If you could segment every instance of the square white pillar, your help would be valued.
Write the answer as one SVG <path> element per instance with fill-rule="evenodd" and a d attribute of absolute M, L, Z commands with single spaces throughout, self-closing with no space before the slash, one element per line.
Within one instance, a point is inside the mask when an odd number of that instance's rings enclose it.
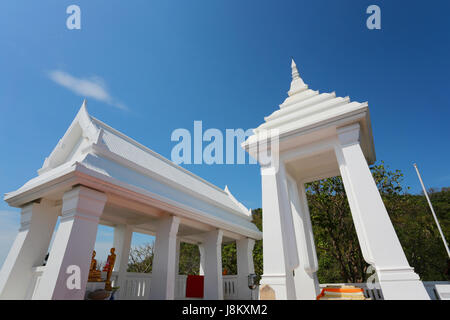
<path fill-rule="evenodd" d="M 120 298 L 124 292 L 125 288 L 125 283 L 131 245 L 133 231 L 133 227 L 129 225 L 118 225 L 114 227 L 114 235 L 113 246 L 116 250 L 115 249 L 116 257 L 116 262 L 113 270 L 118 272 L 117 282 L 113 285 L 120 287 L 118 291 L 118 298 Z"/>
<path fill-rule="evenodd" d="M 207 233 L 205 236 L 203 244 L 205 254 L 204 285 L 204 299 L 209 300 L 223 300 L 223 290 L 222 267 L 222 254 L 221 256 L 222 249 L 221 244 L 222 246 L 223 230 L 215 230 Z"/>
<path fill-rule="evenodd" d="M 175 276 L 178 277 L 179 273 L 179 268 L 180 254 L 180 250 L 181 242 L 179 238 L 177 238 L 176 245 L 176 252 L 175 269 Z"/>
<path fill-rule="evenodd" d="M 264 272 L 261 279 L 260 292 L 267 291 L 274 292 L 271 296 L 277 300 L 292 299 L 296 299 L 293 275 L 293 270 L 299 265 L 297 247 L 287 186 L 286 175 L 284 164 L 280 161 L 278 168 L 274 167 L 261 167 L 262 187 L 263 231 L 263 260 Z M 262 294 L 260 298 L 264 299 L 270 295 Z"/>
<path fill-rule="evenodd" d="M 62 215 L 58 229 L 56 233 L 46 266 L 39 285 L 33 299 L 64 299 L 69 300 L 76 299 L 80 300 L 84 298 L 93 248 L 94 248 L 99 218 L 103 211 L 107 198 L 105 194 L 82 186 L 78 186 L 64 194 L 63 199 Z"/>
<path fill-rule="evenodd" d="M 291 177 L 287 176 L 289 195 L 293 217 L 293 222 L 295 231 L 298 253 L 300 264 L 294 271 L 294 278 L 296 299 L 303 300 L 315 300 L 320 291 L 319 283 L 317 278 L 318 262 L 315 247 L 313 231 L 310 216 L 304 185 L 303 183 L 299 184 Z"/>
<path fill-rule="evenodd" d="M 250 274 L 254 274 L 253 249 L 255 244 L 255 240 L 247 238 L 239 240 L 236 241 L 237 259 L 238 288 L 238 299 L 252 300 L 252 291 L 248 286 L 248 277 Z"/>
<path fill-rule="evenodd" d="M 375 267 L 383 294 L 385 299 L 430 299 L 419 277 L 410 266 L 407 260 L 369 168 L 359 142 L 360 136 L 360 129 L 359 124 L 348 126 L 337 130 L 338 142 L 335 147 L 335 151 L 356 230 L 364 258 L 367 262 Z"/>
<path fill-rule="evenodd" d="M 20 229 L 6 259 L 0 272 L 0 299 L 26 299 L 27 291 L 32 280 L 32 268 L 38 266 L 42 265 L 49 246 L 58 215 L 56 208 L 49 202 L 42 199 L 40 203 L 34 202 L 22 208 L 21 214 Z"/>
<path fill-rule="evenodd" d="M 200 255 L 200 260 L 199 275 L 204 275 L 205 269 L 205 248 L 203 244 L 198 244 L 199 251 Z"/>
<path fill-rule="evenodd" d="M 176 270 L 175 265 L 176 257 L 177 235 L 180 218 L 173 216 L 159 220 L 157 228 L 155 246 L 155 253 L 152 270 L 152 279 L 150 287 L 150 299 L 161 300 L 173 300 L 175 297 L 175 274 Z"/>

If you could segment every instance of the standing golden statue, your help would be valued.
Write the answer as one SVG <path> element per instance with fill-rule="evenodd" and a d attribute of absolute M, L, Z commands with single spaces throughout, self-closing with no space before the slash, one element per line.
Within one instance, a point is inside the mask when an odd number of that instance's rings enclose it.
<path fill-rule="evenodd" d="M 111 281 L 111 277 L 115 262 L 116 256 L 115 252 L 115 248 L 111 248 L 110 253 L 110 254 L 107 259 L 106 263 L 103 269 L 103 271 L 107 272 L 105 284 L 105 290 L 111 291 L 112 290 Z"/>
<path fill-rule="evenodd" d="M 99 270 L 97 270 L 97 260 L 95 259 L 96 253 L 95 249 L 92 254 L 92 257 L 89 271 L 88 282 L 100 282 L 102 281 L 101 276 L 101 271 Z"/>

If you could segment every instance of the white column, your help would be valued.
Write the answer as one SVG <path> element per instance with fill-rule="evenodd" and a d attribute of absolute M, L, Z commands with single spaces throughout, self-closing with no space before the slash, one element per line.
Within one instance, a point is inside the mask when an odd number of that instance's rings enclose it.
<path fill-rule="evenodd" d="M 273 290 L 276 300 L 291 299 L 296 299 L 294 285 L 293 270 L 299 265 L 297 249 L 288 192 L 284 165 L 280 161 L 279 168 L 271 167 L 261 167 L 262 185 L 263 229 L 263 257 L 264 273 L 261 280 L 260 291 L 267 289 Z"/>
<path fill-rule="evenodd" d="M 223 290 L 222 267 L 222 256 L 221 254 L 222 250 L 221 246 L 222 242 L 223 232 L 222 230 L 214 230 L 206 234 L 203 244 L 205 253 L 204 286 L 204 299 L 209 300 L 223 300 Z"/>
<path fill-rule="evenodd" d="M 88 278 L 90 264 L 96 237 L 98 222 L 104 208 L 107 198 L 105 194 L 82 186 L 79 186 L 65 193 L 63 199 L 62 215 L 58 229 L 56 233 L 46 266 L 39 285 L 33 299 L 53 299 L 57 300 L 62 299 L 69 300 L 76 299 L 80 300 L 84 298 L 86 285 Z"/>
<path fill-rule="evenodd" d="M 150 287 L 150 299 L 161 300 L 173 300 L 175 296 L 175 270 L 177 234 L 179 225 L 179 217 L 172 216 L 167 218 L 161 219 L 158 223 L 155 245 L 155 253 L 152 270 L 152 279 Z"/>
<path fill-rule="evenodd" d="M 338 143 L 335 148 L 336 154 L 358 237 L 365 261 L 375 267 L 385 299 L 430 299 L 419 277 L 409 265 L 371 173 L 359 143 L 360 135 L 359 124 L 338 129 Z"/>
<path fill-rule="evenodd" d="M 176 241 L 175 263 L 175 298 L 177 299 L 186 297 L 185 296 L 185 287 L 178 281 L 179 277 L 179 273 L 180 253 L 181 241 L 178 237 Z"/>
<path fill-rule="evenodd" d="M 252 300 L 252 290 L 249 289 L 248 284 L 248 278 L 249 274 L 254 274 L 253 249 L 255 244 L 255 240 L 247 238 L 239 240 L 236 241 L 237 259 L 238 288 L 238 299 Z"/>
<path fill-rule="evenodd" d="M 51 206 L 51 204 L 45 200 L 41 200 L 41 204 L 36 202 L 28 205 L 22 208 L 20 226 L 18 233 L 0 272 L 0 299 L 26 299 L 27 291 L 32 280 L 32 267 L 41 266 L 43 262 L 49 246 L 58 215 L 56 208 Z"/>
<path fill-rule="evenodd" d="M 203 244 L 198 244 L 199 251 L 200 255 L 200 262 L 199 275 L 204 275 L 205 267 L 205 248 Z"/>
<path fill-rule="evenodd" d="M 318 279 L 316 273 L 318 269 L 318 262 L 315 247 L 314 238 L 306 196 L 305 189 L 303 183 L 298 185 L 294 179 L 288 176 L 288 183 L 289 195 L 291 202 L 291 207 L 293 215 L 293 220 L 300 263 L 298 267 L 294 270 L 294 277 L 296 298 L 300 300 L 315 300 L 320 291 Z"/>
<path fill-rule="evenodd" d="M 129 225 L 119 225 L 114 227 L 114 237 L 113 246 L 116 250 L 115 249 L 116 257 L 116 262 L 114 267 L 114 271 L 118 272 L 117 282 L 113 285 L 121 287 L 117 291 L 119 300 L 125 289 L 126 272 L 127 272 L 131 244 L 133 232 L 133 227 Z"/>
<path fill-rule="evenodd" d="M 175 269 L 175 276 L 178 277 L 179 273 L 179 268 L 180 254 L 180 250 L 181 242 L 179 238 L 177 238 L 176 245 L 176 252 Z"/>

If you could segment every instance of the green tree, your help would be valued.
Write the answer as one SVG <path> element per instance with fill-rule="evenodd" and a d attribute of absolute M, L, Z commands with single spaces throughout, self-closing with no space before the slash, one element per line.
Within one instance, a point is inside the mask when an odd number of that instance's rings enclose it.
<path fill-rule="evenodd" d="M 136 247 L 132 247 L 130 251 L 128 268 L 127 270 L 128 272 L 147 273 L 151 273 L 152 269 L 152 265 L 154 254 L 154 242 L 150 243 L 147 243 Z"/>
<path fill-rule="evenodd" d="M 179 270 L 179 274 L 188 275 L 198 275 L 200 267 L 200 255 L 199 250 L 197 245 L 188 243 L 181 242 L 180 247 Z"/>
<path fill-rule="evenodd" d="M 318 277 L 320 282 L 360 282 L 365 280 L 367 265 L 364 260 L 359 246 L 355 229 L 353 224 L 341 177 L 333 177 L 308 184 L 306 188 L 309 207 L 315 240 L 319 266 Z"/>
<path fill-rule="evenodd" d="M 222 266 L 224 270 L 226 270 L 227 274 L 237 274 L 237 260 L 236 243 L 234 242 L 222 246 Z M 263 274 L 262 263 L 262 240 L 257 240 L 255 244 L 253 252 L 253 257 L 255 269 L 255 274 L 259 276 Z M 257 227 L 262 232 L 262 209 L 257 209 L 252 211 L 252 221 Z"/>
<path fill-rule="evenodd" d="M 334 177 L 307 184 L 307 195 L 317 250 L 319 263 L 318 277 L 320 282 L 360 282 L 365 281 L 367 276 L 366 271 L 368 266 L 364 260 L 360 249 L 341 177 Z M 410 264 L 424 280 L 445 280 L 446 255 L 437 230 L 423 195 L 409 195 L 402 186 L 403 174 L 398 170 L 392 171 L 382 162 L 370 167 L 371 171 L 394 227 Z M 449 198 L 448 191 L 437 192 L 431 194 L 445 233 L 448 234 L 449 226 L 448 218 L 449 206 Z"/>
<path fill-rule="evenodd" d="M 385 201 L 386 206 L 390 214 L 393 224 L 404 250 L 410 264 L 414 267 L 416 272 L 421 276 L 422 280 L 428 281 L 447 280 L 445 273 L 447 262 L 447 257 L 446 252 L 436 225 L 429 208 L 427 201 L 423 195 L 413 195 L 407 194 L 394 201 Z M 450 191 L 442 191 L 440 192 L 432 192 L 430 197 L 434 207 L 445 236 L 448 240 L 449 234 L 449 224 L 448 209 L 450 197 Z M 393 207 L 397 209 L 394 212 Z"/>
<path fill-rule="evenodd" d="M 253 258 L 254 262 L 255 274 L 258 275 L 258 281 L 263 273 L 263 241 L 261 240 L 257 240 L 255 244 L 253 252 Z M 252 221 L 257 227 L 261 232 L 262 230 L 262 209 L 258 208 L 260 209 L 253 210 L 252 213 Z"/>

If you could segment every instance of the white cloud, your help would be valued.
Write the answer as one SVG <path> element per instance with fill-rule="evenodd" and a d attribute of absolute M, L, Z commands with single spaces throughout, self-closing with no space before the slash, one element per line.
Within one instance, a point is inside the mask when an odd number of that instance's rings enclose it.
<path fill-rule="evenodd" d="M 20 223 L 20 216 L 17 212 L 11 211 L 0 211 L 0 266 L 2 266 L 18 232 L 19 227 Z"/>
<path fill-rule="evenodd" d="M 48 73 L 49 78 L 56 83 L 70 90 L 76 94 L 88 98 L 92 98 L 110 105 L 123 110 L 128 110 L 127 106 L 113 98 L 109 92 L 106 85 L 104 80 L 100 77 L 94 76 L 87 78 L 79 78 L 75 77 L 68 73 L 64 71 L 58 70 L 53 70 Z"/>

